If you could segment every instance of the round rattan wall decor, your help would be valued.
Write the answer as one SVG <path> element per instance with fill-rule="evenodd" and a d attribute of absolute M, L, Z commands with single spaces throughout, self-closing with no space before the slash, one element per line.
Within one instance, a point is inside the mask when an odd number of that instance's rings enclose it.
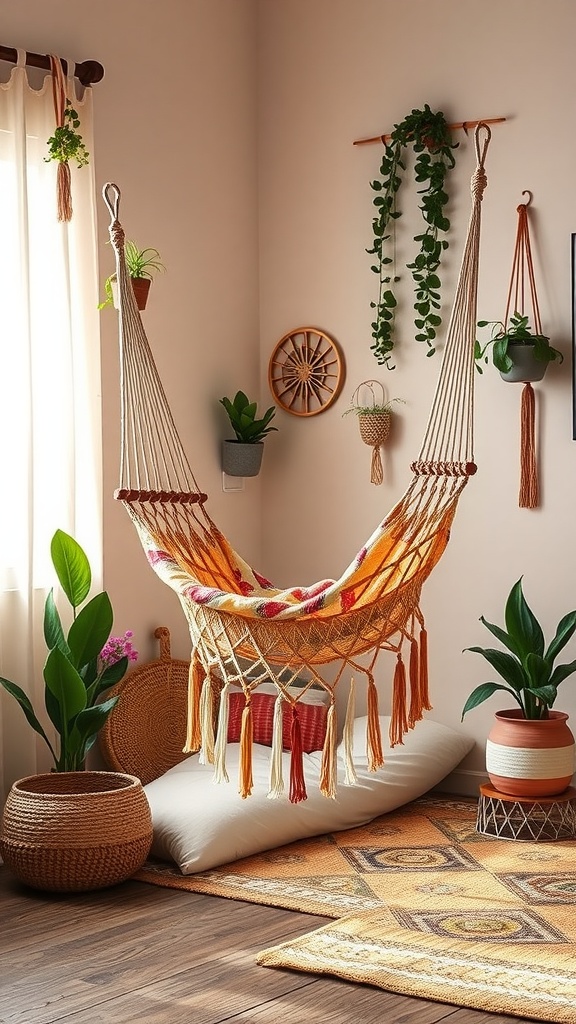
<path fill-rule="evenodd" d="M 268 377 L 270 389 L 275 400 L 280 407 L 291 414 L 304 417 L 316 415 L 326 410 L 338 396 L 344 381 L 344 364 L 335 342 L 324 332 L 312 327 L 300 327 L 284 335 L 276 345 L 270 358 Z"/>
<path fill-rule="evenodd" d="M 99 734 L 99 746 L 107 765 L 115 771 L 126 772 L 139 778 L 144 786 L 190 755 L 183 753 L 186 735 L 187 705 L 189 662 L 170 658 L 170 631 L 165 627 L 158 627 L 154 634 L 160 643 L 160 657 L 131 671 L 109 692 L 109 696 L 117 694 L 121 697 Z"/>

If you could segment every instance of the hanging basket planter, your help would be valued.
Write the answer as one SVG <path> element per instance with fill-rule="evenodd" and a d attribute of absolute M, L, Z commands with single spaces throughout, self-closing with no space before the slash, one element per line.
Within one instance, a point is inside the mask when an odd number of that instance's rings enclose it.
<path fill-rule="evenodd" d="M 372 448 L 371 471 L 371 483 L 378 485 L 383 484 L 383 469 L 380 449 L 388 439 L 391 425 L 391 404 L 402 399 L 393 399 L 387 402 L 382 384 L 374 380 L 369 380 L 361 383 L 354 392 L 351 399 L 351 406 L 344 415 L 352 412 L 357 415 L 361 439 L 364 443 Z M 369 396 L 365 404 L 361 399 L 361 388 L 368 388 Z M 381 389 L 381 397 L 377 399 L 375 387 Z"/>

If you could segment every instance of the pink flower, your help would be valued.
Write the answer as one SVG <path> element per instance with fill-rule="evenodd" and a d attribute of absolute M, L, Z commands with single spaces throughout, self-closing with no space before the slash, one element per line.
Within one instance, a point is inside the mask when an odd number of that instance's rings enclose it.
<path fill-rule="evenodd" d="M 102 668 L 106 668 L 114 664 L 125 657 L 130 661 L 136 661 L 138 657 L 138 653 L 133 647 L 131 640 L 133 636 L 133 631 L 127 630 L 123 637 L 110 637 L 100 653 L 100 659 Z"/>

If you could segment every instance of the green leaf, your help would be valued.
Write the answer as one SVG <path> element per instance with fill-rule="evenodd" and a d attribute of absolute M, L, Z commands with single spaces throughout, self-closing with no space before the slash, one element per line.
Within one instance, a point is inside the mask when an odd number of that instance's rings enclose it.
<path fill-rule="evenodd" d="M 86 705 L 86 691 L 83 681 L 74 667 L 61 651 L 56 647 L 49 654 L 44 669 L 44 678 L 47 688 L 56 699 L 58 703 L 60 716 L 58 721 L 54 721 L 49 706 L 47 709 L 54 724 L 61 734 L 67 732 L 67 725 Z"/>
<path fill-rule="evenodd" d="M 555 636 L 551 642 L 546 652 L 545 657 L 553 662 L 571 638 L 576 630 L 576 611 L 572 611 L 565 615 L 559 622 Z"/>
<path fill-rule="evenodd" d="M 71 660 L 76 668 L 80 669 L 97 657 L 109 638 L 113 622 L 113 612 L 108 593 L 104 592 L 95 596 L 89 603 L 84 606 L 71 626 L 68 636 L 68 642 L 71 653 Z"/>
<path fill-rule="evenodd" d="M 0 677 L 0 685 L 12 696 L 17 700 L 28 722 L 35 731 L 43 738 L 56 761 L 56 756 L 49 740 L 42 726 L 36 716 L 29 698 L 25 692 L 16 684 L 3 677 Z"/>
<path fill-rule="evenodd" d="M 520 702 L 515 692 L 507 687 L 494 682 L 486 682 L 475 688 L 469 696 L 462 711 L 461 720 L 463 720 L 465 714 L 485 701 L 497 691 L 504 691 L 510 693 L 519 704 Z"/>
<path fill-rule="evenodd" d="M 572 662 L 556 666 L 550 678 L 550 685 L 557 686 L 576 671 L 576 660 L 572 661 Z"/>
<path fill-rule="evenodd" d="M 45 642 L 48 650 L 58 646 L 67 656 L 69 653 L 69 648 L 63 630 L 60 617 L 54 601 L 53 589 L 49 593 L 45 603 L 43 625 Z"/>
<path fill-rule="evenodd" d="M 88 595 L 91 584 L 91 571 L 88 559 L 82 548 L 72 537 L 58 529 L 52 538 L 51 547 L 51 556 L 54 567 L 61 586 L 71 605 L 75 609 L 81 605 Z"/>
<path fill-rule="evenodd" d="M 513 587 L 507 600 L 505 610 L 505 618 L 506 628 L 519 658 L 523 661 L 530 653 L 544 655 L 544 638 L 542 630 L 537 620 L 525 600 L 522 589 L 522 581 L 521 577 Z"/>
<path fill-rule="evenodd" d="M 468 648 L 466 650 L 481 654 L 498 673 L 514 690 L 519 691 L 526 685 L 526 679 L 520 663 L 515 657 L 505 652 L 494 649 L 481 648 L 476 646 Z"/>

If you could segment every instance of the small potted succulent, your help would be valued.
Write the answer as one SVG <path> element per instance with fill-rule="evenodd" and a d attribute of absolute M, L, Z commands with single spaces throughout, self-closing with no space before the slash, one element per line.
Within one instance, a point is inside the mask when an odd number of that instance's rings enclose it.
<path fill-rule="evenodd" d="M 464 705 L 462 716 L 488 699 L 496 692 L 503 691 L 510 696 L 517 707 L 495 713 L 496 721 L 487 739 L 486 762 L 489 776 L 494 787 L 501 792 L 530 797 L 553 795 L 563 791 L 570 783 L 576 766 L 574 738 L 567 724 L 568 714 L 552 710 L 560 683 L 576 672 L 576 660 L 555 666 L 556 659 L 576 632 L 576 610 L 565 614 L 558 624 L 554 638 L 546 645 L 542 627 L 524 598 L 521 577 L 513 586 L 505 605 L 505 629 L 489 622 L 482 616 L 480 620 L 507 650 L 478 647 L 471 647 L 466 650 L 481 654 L 504 682 L 486 681 L 473 690 Z"/>
<path fill-rule="evenodd" d="M 256 476 L 260 470 L 263 453 L 263 442 L 266 436 L 277 428 L 269 425 L 275 414 L 274 406 L 267 409 L 263 417 L 257 419 L 257 403 L 249 400 L 244 392 L 238 391 L 232 401 L 226 397 L 219 400 L 226 410 L 236 439 L 223 441 L 222 452 L 224 473 L 231 476 Z"/>
<path fill-rule="evenodd" d="M 125 245 L 125 257 L 128 273 L 130 277 L 138 308 L 142 312 L 146 307 L 149 291 L 154 273 L 164 271 L 165 267 L 162 263 L 158 250 L 154 248 L 141 249 L 132 241 L 126 240 Z M 118 290 L 116 274 L 112 274 L 105 280 L 105 299 L 97 308 L 101 309 L 109 305 L 113 305 L 118 309 Z"/>
<path fill-rule="evenodd" d="M 483 373 L 481 362 L 488 363 L 488 348 L 492 346 L 492 363 L 500 372 L 502 379 L 509 382 L 522 382 L 537 381 L 543 378 L 549 363 L 555 360 L 562 362 L 563 354 L 551 346 L 548 337 L 533 331 L 528 316 L 515 311 L 511 316 L 507 327 L 501 322 L 478 321 L 478 327 L 492 327 L 491 338 L 483 345 L 476 339 L 474 352 L 477 371 Z"/>

